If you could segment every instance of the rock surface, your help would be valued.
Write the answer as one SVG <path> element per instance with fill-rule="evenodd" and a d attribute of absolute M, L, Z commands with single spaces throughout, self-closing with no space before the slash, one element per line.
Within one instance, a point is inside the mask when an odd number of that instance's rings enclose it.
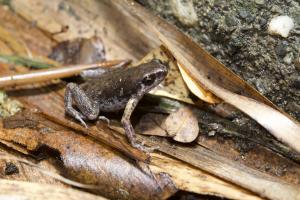
<path fill-rule="evenodd" d="M 193 4 L 198 17 L 198 22 L 193 26 L 188 27 L 180 22 L 174 15 L 170 5 L 170 1 L 158 0 L 141 1 L 141 3 L 146 7 L 152 10 L 178 27 L 193 38 L 199 44 L 219 60 L 236 73 L 261 92 L 273 102 L 300 121 L 300 106 L 290 106 L 293 105 L 299 105 L 300 99 L 300 92 L 299 88 L 295 87 L 295 77 L 300 77 L 300 71 L 298 62 L 300 55 L 300 3 L 296 0 L 258 0 L 254 1 L 236 0 L 229 1 L 223 0 L 208 0 L 198 1 L 194 0 Z M 290 17 L 294 20 L 294 26 L 287 38 L 276 35 L 270 35 L 268 32 L 268 24 L 271 19 L 280 15 L 286 15 Z"/>

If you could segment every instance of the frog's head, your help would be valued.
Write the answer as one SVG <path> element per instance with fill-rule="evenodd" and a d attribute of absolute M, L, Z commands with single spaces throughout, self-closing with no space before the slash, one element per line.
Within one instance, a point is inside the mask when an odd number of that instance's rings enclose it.
<path fill-rule="evenodd" d="M 140 84 L 141 84 L 144 91 L 147 92 L 158 85 L 158 84 L 162 82 L 166 76 L 168 72 L 168 65 L 164 63 L 157 59 L 154 59 L 149 62 L 141 65 L 140 67 L 145 68 L 141 71 L 144 71 L 142 78 L 141 76 Z"/>

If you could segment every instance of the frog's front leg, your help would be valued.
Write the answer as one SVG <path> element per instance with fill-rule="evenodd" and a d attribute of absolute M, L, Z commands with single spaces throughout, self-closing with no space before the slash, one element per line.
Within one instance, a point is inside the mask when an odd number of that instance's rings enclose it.
<path fill-rule="evenodd" d="M 99 114 L 99 105 L 91 100 L 89 98 L 85 93 L 77 84 L 73 83 L 69 83 L 66 88 L 64 101 L 65 103 L 65 107 L 66 113 L 78 120 L 87 128 L 87 126 L 83 119 L 86 119 L 93 120 L 97 118 Z M 73 106 L 73 102 L 75 103 L 77 107 L 81 112 L 81 113 L 74 109 Z"/>
<path fill-rule="evenodd" d="M 132 146 L 143 151 L 147 152 L 152 149 L 149 148 L 149 149 L 140 144 L 137 143 L 136 138 L 135 132 L 131 123 L 130 118 L 134 110 L 142 96 L 134 96 L 130 98 L 125 108 L 121 121 L 125 130 L 125 133 L 128 139 Z"/>

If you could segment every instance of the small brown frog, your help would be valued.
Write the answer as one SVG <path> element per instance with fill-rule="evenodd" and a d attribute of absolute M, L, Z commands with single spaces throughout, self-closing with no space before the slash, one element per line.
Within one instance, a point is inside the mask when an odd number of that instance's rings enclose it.
<path fill-rule="evenodd" d="M 86 81 L 86 82 L 80 85 L 73 83 L 69 83 L 66 88 L 65 95 L 65 107 L 66 113 L 77 119 L 86 127 L 87 126 L 84 120 L 93 120 L 104 117 L 99 116 L 100 111 L 109 112 L 117 111 L 125 108 L 121 121 L 125 130 L 126 135 L 132 146 L 144 151 L 146 150 L 144 146 L 137 143 L 134 130 L 130 121 L 131 115 L 143 95 L 156 86 L 166 77 L 168 70 L 168 66 L 159 60 L 155 59 L 147 63 L 142 64 L 138 66 L 129 68 L 127 67 L 122 67 L 106 70 L 101 69 L 95 70 L 89 70 L 82 74 Z M 75 104 L 78 110 L 74 109 L 72 104 Z"/>

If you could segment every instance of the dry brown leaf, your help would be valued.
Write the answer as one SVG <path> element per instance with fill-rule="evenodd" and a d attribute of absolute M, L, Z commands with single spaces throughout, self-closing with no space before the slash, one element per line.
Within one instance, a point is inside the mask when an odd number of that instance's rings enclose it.
<path fill-rule="evenodd" d="M 277 200 L 281 200 L 298 199 L 300 195 L 299 185 L 287 183 L 287 182 L 280 179 L 279 177 L 267 175 L 267 174 L 246 166 L 238 163 L 234 161 L 221 156 L 204 147 L 199 145 L 193 146 L 193 148 L 187 147 L 184 145 L 173 145 L 170 141 L 166 140 L 144 137 L 142 137 L 146 144 L 152 146 L 159 146 L 159 151 L 166 154 L 181 160 L 210 173 L 228 181 L 234 183 L 259 195 L 263 198 L 267 198 Z"/>
<path fill-rule="evenodd" d="M 52 52 L 50 56 L 49 57 L 64 65 L 79 64 L 90 64 L 103 61 L 105 60 L 105 52 L 104 45 L 100 37 L 95 36 L 91 38 L 78 38 L 74 40 L 61 42 L 56 46 L 54 47 Z"/>
<path fill-rule="evenodd" d="M 131 10 L 135 7 L 135 3 L 130 1 L 104 1 L 66 1 L 69 7 L 75 9 L 79 16 L 85 15 L 79 23 L 88 24 L 93 21 L 93 26 L 89 27 L 88 33 L 95 32 L 95 26 L 99 31 L 103 35 L 104 39 L 113 51 L 110 51 L 109 56 L 115 58 L 118 56 L 121 58 L 129 56 L 138 59 L 142 57 L 146 53 L 154 46 L 160 45 L 157 37 L 153 36 L 149 30 L 149 27 L 143 24 L 138 12 Z M 28 2 L 19 0 L 20 5 L 16 5 L 17 1 L 12 0 L 12 6 L 16 8 L 16 12 L 26 18 L 30 21 L 34 19 L 37 21 L 48 19 L 43 14 L 47 15 L 51 17 L 57 14 L 55 22 L 65 21 L 71 25 L 69 37 L 73 33 L 82 31 L 82 26 L 73 25 L 69 20 L 72 16 L 60 14 L 65 11 L 57 12 L 56 7 L 46 7 L 51 14 L 41 12 L 44 8 L 41 1 L 32 1 Z M 228 76 L 229 71 L 219 70 L 211 70 L 213 65 L 220 67 L 220 63 L 207 58 L 206 54 L 202 54 L 198 57 L 204 61 L 202 62 L 207 64 L 206 69 L 203 74 L 213 75 L 212 78 L 222 78 L 223 86 L 235 92 L 240 92 L 244 95 L 250 96 L 267 104 L 272 105 L 266 99 L 257 93 L 243 82 L 237 78 Z M 272 190 L 274 185 L 267 185 L 263 184 L 258 187 L 257 184 L 248 182 L 244 179 L 240 180 L 238 175 L 230 172 L 236 168 L 231 168 L 227 171 L 222 168 L 224 163 L 211 163 L 211 167 L 217 166 L 215 168 L 209 169 L 211 173 L 215 173 L 220 176 L 225 174 L 229 180 L 247 187 L 251 190 L 263 195 L 266 193 L 268 197 L 276 197 L 277 193 L 281 196 L 282 188 Z M 39 107 L 48 112 L 52 107 L 58 110 L 56 105 L 60 104 L 61 99 L 57 100 L 51 96 L 38 94 L 39 97 L 20 97 L 30 105 Z M 43 28 L 46 33 L 47 29 L 46 23 L 38 23 L 38 26 Z M 39 6 L 40 10 L 35 10 L 38 12 L 30 12 L 32 7 Z M 185 153 L 182 157 L 176 156 L 190 163 Z M 66 39 L 68 34 L 60 34 L 57 38 L 62 38 Z M 144 17 L 152 20 L 156 20 L 155 16 L 152 15 Z M 49 107 L 44 105 L 49 102 L 49 99 L 54 102 Z M 206 163 L 199 168 L 208 169 Z M 59 115 L 64 111 L 60 109 L 61 110 L 55 113 Z M 105 26 L 105 31 L 100 30 Z M 207 156 L 204 152 L 201 156 Z M 57 4 L 61 1 L 56 0 Z M 81 6 L 75 6 L 76 3 Z M 238 180 L 234 179 L 236 175 Z M 238 170 L 244 171 L 242 168 Z M 232 177 L 228 177 L 231 173 Z M 126 26 L 123 25 L 125 21 Z M 43 24 L 46 26 L 39 26 Z M 173 32 L 176 34 L 177 30 Z M 43 16 L 40 18 L 37 16 Z M 204 162 L 205 160 L 200 160 Z M 288 189 L 283 186 L 283 188 Z"/>
<path fill-rule="evenodd" d="M 0 40 L 6 43 L 10 48 L 11 49 L 15 52 L 20 55 L 26 55 L 27 51 L 26 47 L 25 46 L 20 44 L 20 40 L 17 39 L 9 33 L 6 29 L 1 26 L 0 27 Z"/>

